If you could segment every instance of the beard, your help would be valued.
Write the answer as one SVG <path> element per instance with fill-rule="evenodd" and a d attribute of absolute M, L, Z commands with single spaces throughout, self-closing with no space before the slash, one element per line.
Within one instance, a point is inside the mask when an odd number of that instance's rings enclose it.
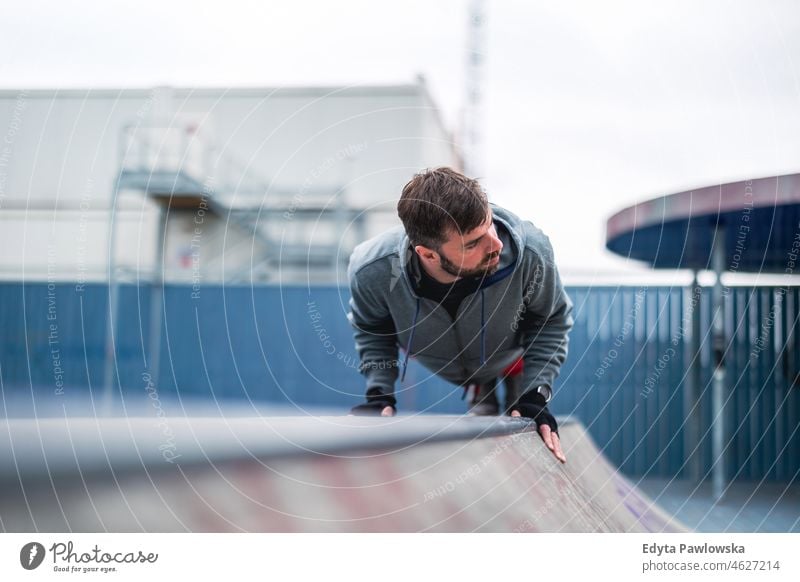
<path fill-rule="evenodd" d="M 465 278 L 470 277 L 485 277 L 490 275 L 497 271 L 499 267 L 499 262 L 495 265 L 488 265 L 491 260 L 499 256 L 499 252 L 492 253 L 486 257 L 482 263 L 478 267 L 471 269 L 466 269 L 448 260 L 441 251 L 439 251 L 440 265 L 443 270 L 452 276 Z"/>

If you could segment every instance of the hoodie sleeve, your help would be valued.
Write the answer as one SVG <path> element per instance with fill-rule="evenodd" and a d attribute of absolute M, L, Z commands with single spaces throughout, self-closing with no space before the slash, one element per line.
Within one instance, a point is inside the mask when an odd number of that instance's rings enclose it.
<path fill-rule="evenodd" d="M 545 236 L 543 246 L 537 253 L 531 274 L 525 286 L 525 295 L 523 300 L 526 308 L 518 325 L 524 351 L 523 384 L 523 393 L 543 384 L 552 387 L 562 365 L 566 358 L 568 346 L 568 334 L 573 325 L 572 311 L 573 305 L 565 291 L 554 261 L 552 247 Z"/>
<path fill-rule="evenodd" d="M 351 295 L 348 319 L 353 327 L 356 348 L 360 358 L 360 371 L 366 378 L 368 401 L 386 395 L 393 401 L 394 386 L 398 373 L 398 353 L 396 329 L 384 297 L 379 297 L 371 286 L 376 281 L 385 280 L 376 273 L 372 273 L 372 267 L 368 266 L 357 271 L 353 270 L 349 273 Z"/>

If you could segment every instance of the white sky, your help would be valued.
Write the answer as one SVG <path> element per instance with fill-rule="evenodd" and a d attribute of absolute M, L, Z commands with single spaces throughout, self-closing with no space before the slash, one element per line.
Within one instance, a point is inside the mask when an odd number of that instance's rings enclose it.
<path fill-rule="evenodd" d="M 488 1 L 487 156 L 485 183 L 492 199 L 526 216 L 551 235 L 564 278 L 598 283 L 600 274 L 627 270 L 626 261 L 604 251 L 605 220 L 618 209 L 650 197 L 726 181 L 800 171 L 800 1 L 547 2 Z M 139 2 L 6 2 L 0 44 L 0 85 L 7 88 L 60 87 L 294 85 L 409 82 L 423 72 L 450 127 L 456 130 L 463 101 L 467 0 L 381 2 L 361 0 L 276 2 L 229 0 L 222 2 Z"/>

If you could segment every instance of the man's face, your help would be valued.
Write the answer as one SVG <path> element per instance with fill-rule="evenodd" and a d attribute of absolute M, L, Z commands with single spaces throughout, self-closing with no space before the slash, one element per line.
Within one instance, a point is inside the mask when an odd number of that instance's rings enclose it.
<path fill-rule="evenodd" d="M 438 251 L 440 266 L 443 270 L 453 276 L 458 277 L 488 276 L 495 272 L 499 265 L 499 255 L 503 248 L 503 244 L 498 237 L 490 211 L 484 223 L 466 233 L 449 230 L 447 241 L 441 245 Z"/>

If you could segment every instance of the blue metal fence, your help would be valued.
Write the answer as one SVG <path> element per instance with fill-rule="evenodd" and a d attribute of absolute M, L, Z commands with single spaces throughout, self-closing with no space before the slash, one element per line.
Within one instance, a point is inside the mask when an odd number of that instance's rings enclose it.
<path fill-rule="evenodd" d="M 708 332 L 711 320 L 709 291 L 693 296 L 690 289 L 659 287 L 570 287 L 568 291 L 574 303 L 576 324 L 570 338 L 570 354 L 555 388 L 554 413 L 579 416 L 611 460 L 630 475 L 673 476 L 687 473 L 686 459 L 696 445 L 702 472 L 709 471 L 712 461 L 710 447 L 712 362 Z M 160 363 L 156 385 L 162 397 L 193 397 L 292 403 L 301 407 L 324 405 L 346 408 L 361 400 L 364 387 L 346 318 L 348 291 L 337 287 L 237 287 L 203 286 L 199 293 L 188 286 L 170 285 L 164 291 Z M 800 394 L 798 372 L 800 357 L 795 333 L 800 306 L 799 288 L 731 288 L 727 292 L 726 323 L 729 332 L 726 359 L 729 386 L 725 420 L 730 439 L 726 453 L 728 477 L 741 479 L 793 480 L 800 470 Z M 0 377 L 4 403 L 21 397 L 40 407 L 77 395 L 103 395 L 108 287 L 100 285 L 0 283 Z M 114 398 L 130 403 L 148 398 L 146 377 L 154 373 L 149 357 L 150 287 L 121 286 L 116 336 Z M 464 412 L 461 389 L 440 380 L 412 362 L 404 384 L 397 388 L 400 409 L 447 413 Z M 694 387 L 690 389 L 692 352 L 691 310 L 697 307 L 700 319 L 700 347 Z M 696 403 L 690 390 L 696 394 L 702 430 L 696 442 L 688 441 L 685 419 Z"/>

